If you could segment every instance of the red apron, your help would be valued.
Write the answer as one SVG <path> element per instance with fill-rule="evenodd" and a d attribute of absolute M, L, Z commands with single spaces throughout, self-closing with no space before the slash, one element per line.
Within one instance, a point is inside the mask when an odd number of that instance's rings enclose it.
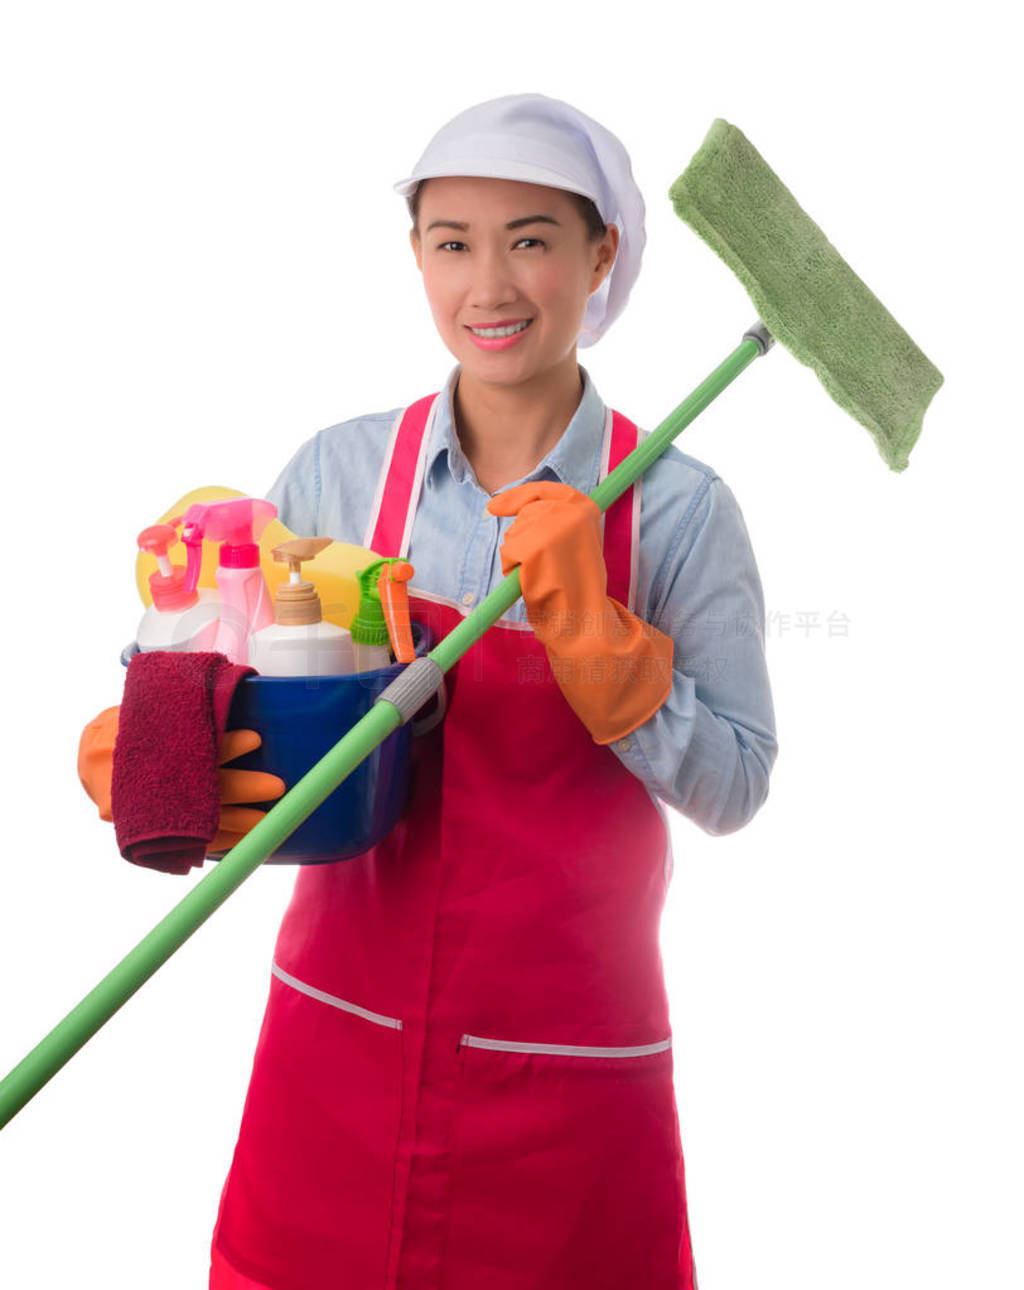
<path fill-rule="evenodd" d="M 530 624 L 502 618 L 446 673 L 447 711 L 443 722 L 413 741 L 410 792 L 404 816 L 380 845 L 353 860 L 302 868 L 278 936 L 269 997 L 231 1169 L 224 1185 L 213 1242 L 213 1290 L 695 1290 L 659 931 L 668 875 L 667 826 L 644 786 L 606 746 L 597 745 L 564 699 Z M 434 394 L 411 405 L 396 421 L 380 477 L 367 545 L 380 552 L 408 552 L 435 400 Z M 640 481 L 603 516 L 609 595 L 634 608 Z M 467 608 L 412 585 L 412 616 L 446 636 Z M 637 445 L 637 427 L 618 413 L 608 413 L 601 477 Z"/>

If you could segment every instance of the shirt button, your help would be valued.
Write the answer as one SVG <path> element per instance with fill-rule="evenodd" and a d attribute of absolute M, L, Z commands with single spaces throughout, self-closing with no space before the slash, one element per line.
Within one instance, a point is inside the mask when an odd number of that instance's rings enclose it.
<path fill-rule="evenodd" d="M 623 752 L 629 751 L 632 746 L 632 742 L 630 738 L 626 737 L 618 740 L 616 745 L 619 750 Z"/>
<path fill-rule="evenodd" d="M 461 597 L 461 602 L 465 605 L 471 605 L 475 599 L 474 593 L 466 591 Z"/>

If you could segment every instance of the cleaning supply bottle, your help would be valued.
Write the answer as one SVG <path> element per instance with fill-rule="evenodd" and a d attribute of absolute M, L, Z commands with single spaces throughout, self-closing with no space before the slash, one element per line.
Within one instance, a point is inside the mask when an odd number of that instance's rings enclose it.
<path fill-rule="evenodd" d="M 140 619 L 136 637 L 140 652 L 159 650 L 190 652 L 209 650 L 217 633 L 221 602 L 215 589 L 196 587 L 198 570 L 190 549 L 190 568 L 173 565 L 168 556 L 168 549 L 178 541 L 177 527 L 166 523 L 151 526 L 142 531 L 137 538 L 138 549 L 156 556 L 158 567 L 148 580 L 153 602 Z"/>
<path fill-rule="evenodd" d="M 301 579 L 301 563 L 311 559 L 332 542 L 328 537 L 290 540 L 274 548 L 272 553 L 275 561 L 287 562 L 290 570 L 289 581 L 279 586 L 275 607 L 275 623 L 251 634 L 249 641 L 249 663 L 262 676 L 328 676 L 352 674 L 355 670 L 351 632 L 323 620 L 321 602 L 314 583 Z"/>
<path fill-rule="evenodd" d="M 311 561 L 305 563 L 303 572 L 306 579 L 314 582 L 321 600 L 323 620 L 348 629 L 356 612 L 360 595 L 357 572 L 380 558 L 382 554 L 353 544 L 334 540 Z M 273 560 L 272 549 L 303 534 L 291 531 L 277 516 L 265 526 L 258 540 L 262 572 L 272 596 L 289 576 L 287 566 Z M 182 516 L 192 504 L 243 498 L 247 493 L 221 485 L 205 485 L 188 491 L 153 521 L 168 524 L 173 518 Z M 148 578 L 158 567 L 154 554 L 140 551 L 136 557 L 136 584 L 144 608 L 153 602 Z M 198 587 L 215 589 L 219 550 L 213 543 L 205 543 L 198 581 Z"/>
<path fill-rule="evenodd" d="M 360 589 L 359 607 L 350 627 L 354 650 L 354 672 L 368 671 L 389 666 L 392 661 L 391 642 L 396 662 L 409 663 L 416 657 L 411 634 L 406 584 L 414 574 L 413 566 L 399 557 L 379 559 L 357 573 Z"/>
<path fill-rule="evenodd" d="M 182 539 L 200 558 L 203 538 L 220 543 L 219 563 L 215 577 L 221 603 L 219 623 L 212 649 L 223 653 L 230 661 L 243 666 L 248 665 L 248 639 L 251 634 L 271 624 L 274 617 L 270 594 L 261 568 L 258 538 L 263 529 L 277 514 L 276 505 L 263 499 L 244 497 L 191 505 L 183 516 Z"/>

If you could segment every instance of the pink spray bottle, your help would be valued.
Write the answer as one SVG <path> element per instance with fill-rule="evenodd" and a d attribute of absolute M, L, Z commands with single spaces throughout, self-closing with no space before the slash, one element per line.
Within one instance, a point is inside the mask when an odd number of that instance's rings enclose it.
<path fill-rule="evenodd" d="M 239 498 L 230 500 L 192 504 L 184 514 L 181 540 L 191 549 L 198 548 L 200 555 L 203 538 L 221 543 L 219 564 L 215 577 L 221 603 L 219 625 L 211 649 L 223 653 L 235 664 L 248 665 L 248 637 L 274 621 L 274 611 L 270 593 L 261 569 L 258 539 L 267 523 L 278 515 L 274 503 L 259 498 Z"/>
<path fill-rule="evenodd" d="M 188 548 L 188 569 L 171 564 L 168 551 L 179 540 L 175 527 L 182 521 L 180 516 L 174 524 L 166 523 L 150 526 L 137 536 L 139 550 L 154 554 L 159 568 L 148 577 L 152 602 L 143 615 L 135 635 L 140 651 L 203 651 L 211 649 L 216 633 L 220 607 L 218 595 L 215 589 L 197 586 L 201 553 Z"/>

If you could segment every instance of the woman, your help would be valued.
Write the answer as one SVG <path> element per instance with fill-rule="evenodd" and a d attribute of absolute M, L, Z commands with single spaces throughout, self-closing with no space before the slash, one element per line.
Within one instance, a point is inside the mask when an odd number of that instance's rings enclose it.
<path fill-rule="evenodd" d="M 713 834 L 741 828 L 763 803 L 776 746 L 764 656 L 762 592 L 742 517 L 729 491 L 711 469 L 671 448 L 603 517 L 585 494 L 638 443 L 636 426 L 604 406 L 574 351 L 597 341 L 625 305 L 644 248 L 643 202 L 619 140 L 569 105 L 533 93 L 503 97 L 462 112 L 433 138 L 411 177 L 395 187 L 410 200 L 412 246 L 438 332 L 458 362 L 439 395 L 324 430 L 300 449 L 269 494 L 288 528 L 408 556 L 415 568 L 413 614 L 445 634 L 518 562 L 524 597 L 447 673 L 445 719 L 415 744 L 409 808 L 383 844 L 353 861 L 302 869 L 277 942 L 270 994 L 239 1137 L 214 1236 L 211 1286 L 314 1290 L 329 1286 L 453 1290 L 687 1288 L 695 1285 L 658 933 L 671 859 L 661 797 Z"/>
<path fill-rule="evenodd" d="M 413 562 L 412 613 L 443 636 L 518 563 L 523 597 L 445 675 L 445 718 L 413 742 L 411 791 L 403 818 L 377 848 L 348 862 L 302 868 L 276 944 L 268 1002 L 239 1133 L 213 1236 L 210 1285 L 217 1290 L 370 1290 L 573 1290 L 688 1290 L 696 1285 L 672 1072 L 672 1039 L 657 935 L 672 862 L 662 798 L 714 835 L 743 827 L 763 803 L 776 751 L 760 581 L 742 517 L 729 489 L 709 467 L 671 448 L 602 516 L 587 494 L 644 436 L 630 420 L 604 405 L 575 348 L 594 344 L 624 308 L 644 250 L 644 205 L 622 144 L 598 123 L 561 101 L 530 93 L 484 102 L 455 117 L 432 139 L 411 177 L 394 186 L 410 203 L 412 247 L 439 334 L 457 361 L 443 390 L 404 407 L 327 428 L 301 447 L 268 495 L 291 531 L 349 541 Z"/>

